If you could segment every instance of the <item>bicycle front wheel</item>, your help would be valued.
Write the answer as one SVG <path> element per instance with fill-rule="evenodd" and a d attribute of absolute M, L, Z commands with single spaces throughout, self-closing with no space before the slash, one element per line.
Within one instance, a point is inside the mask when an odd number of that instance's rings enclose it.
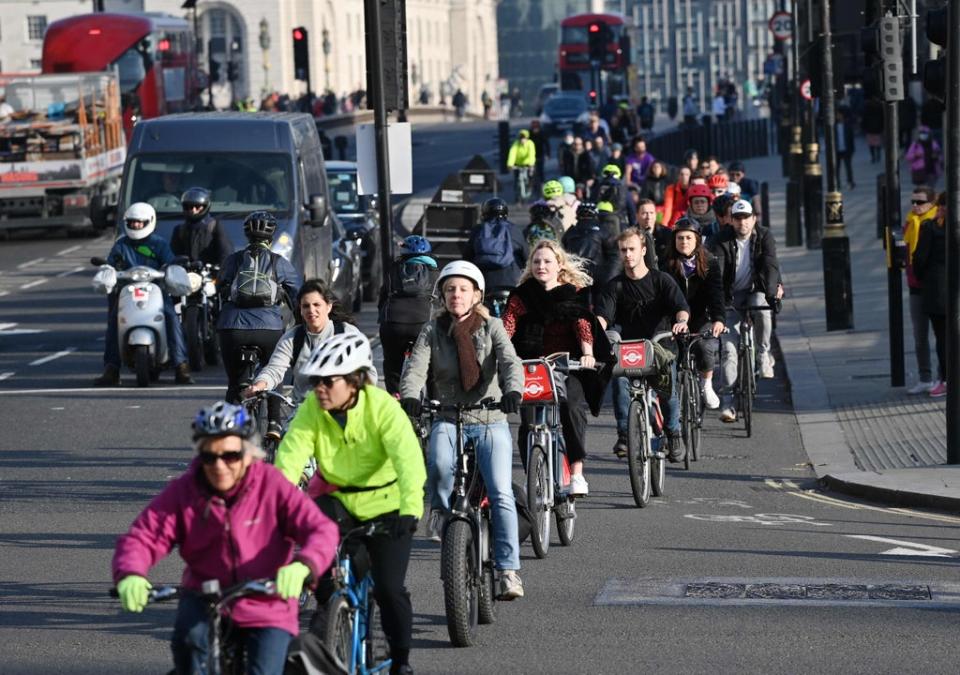
<path fill-rule="evenodd" d="M 349 671 L 354 652 L 353 647 L 352 614 L 347 600 L 342 596 L 338 595 L 330 599 L 322 609 L 323 615 L 323 628 L 321 637 L 330 654 L 344 670 Z"/>
<path fill-rule="evenodd" d="M 745 425 L 746 434 L 748 438 L 752 436 L 752 424 L 753 402 L 755 394 L 755 382 L 751 368 L 744 383 L 743 410 L 743 414 Z"/>
<path fill-rule="evenodd" d="M 553 478 L 548 475 L 546 455 L 542 447 L 534 446 L 530 452 L 527 464 L 527 481 L 526 485 L 528 505 L 533 521 L 533 527 L 531 531 L 531 543 L 536 557 L 541 559 L 547 556 L 550 544 L 550 509 L 551 505 L 547 503 L 547 495 L 549 491 L 548 482 Z"/>
<path fill-rule="evenodd" d="M 574 540 L 575 526 L 577 516 L 575 506 L 575 502 L 571 499 L 567 498 L 560 506 L 554 509 L 558 534 L 561 545 L 566 546 L 570 546 Z"/>
<path fill-rule="evenodd" d="M 455 519 L 447 525 L 441 547 L 441 568 L 443 585 L 445 610 L 448 632 L 452 644 L 457 647 L 468 647 L 475 644 L 477 627 L 479 620 L 479 604 L 477 579 L 479 562 L 476 558 L 472 530 L 469 523 L 460 519 Z"/>
<path fill-rule="evenodd" d="M 481 564 L 481 574 L 478 599 L 478 620 L 481 625 L 494 623 L 495 619 L 495 600 L 496 594 L 494 568 L 494 545 L 489 511 L 485 510 L 480 520 L 481 550 L 486 552 Z"/>
<path fill-rule="evenodd" d="M 696 377 L 692 372 L 685 370 L 682 376 L 680 389 L 681 435 L 684 448 L 684 468 L 689 471 L 691 462 L 695 457 L 695 450 L 696 438 L 699 432 L 698 427 L 698 416 L 695 402 L 699 394 Z"/>
<path fill-rule="evenodd" d="M 630 402 L 628 417 L 628 460 L 629 474 L 632 493 L 637 507 L 642 508 L 649 504 L 651 489 L 650 444 L 650 435 L 644 402 L 636 399 Z"/>

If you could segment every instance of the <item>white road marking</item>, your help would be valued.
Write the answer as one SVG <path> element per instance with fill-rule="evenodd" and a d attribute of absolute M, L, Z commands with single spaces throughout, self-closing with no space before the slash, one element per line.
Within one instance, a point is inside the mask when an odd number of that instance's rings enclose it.
<path fill-rule="evenodd" d="M 70 247 L 60 251 L 55 255 L 59 256 L 64 256 L 82 248 L 82 245 L 77 245 Z"/>
<path fill-rule="evenodd" d="M 829 523 L 816 521 L 814 517 L 801 515 L 772 513 L 768 514 L 759 513 L 752 515 L 695 514 L 684 514 L 686 518 L 708 522 L 727 523 L 748 523 L 766 525 L 800 524 L 820 527 L 833 525 Z"/>
<path fill-rule="evenodd" d="M 56 407 L 51 407 L 51 410 L 60 411 L 65 410 L 65 407 L 61 406 L 54 406 Z"/>
<path fill-rule="evenodd" d="M 953 557 L 959 553 L 958 551 L 924 544 L 893 539 L 869 535 L 843 535 L 848 537 L 887 544 L 896 544 L 896 548 L 891 549 L 880 552 L 879 555 L 902 555 L 917 556 L 940 557 Z"/>
<path fill-rule="evenodd" d="M 9 294 L 9 291 L 0 291 L 0 297 L 5 296 Z"/>
<path fill-rule="evenodd" d="M 76 347 L 69 347 L 69 348 L 35 360 L 27 364 L 30 366 L 35 366 L 44 364 L 65 356 L 76 351 Z"/>
<path fill-rule="evenodd" d="M 86 267 L 78 267 L 73 269 L 56 274 L 54 278 L 61 278 L 83 271 Z"/>
<path fill-rule="evenodd" d="M 0 381 L 5 380 L 9 378 L 15 374 L 14 372 L 2 372 L 4 373 L 0 373 Z"/>
<path fill-rule="evenodd" d="M 685 500 L 679 502 L 685 504 L 704 505 L 705 504 L 717 507 L 732 507 L 748 509 L 754 508 L 752 506 L 740 500 L 722 498 L 706 497 L 697 497 Z"/>
<path fill-rule="evenodd" d="M 14 327 L 18 325 L 17 323 L 0 323 L 0 331 L 4 331 Z"/>
<path fill-rule="evenodd" d="M 46 259 L 42 257 L 35 259 L 17 265 L 17 269 L 25 269 L 44 261 Z"/>
<path fill-rule="evenodd" d="M 132 387 L 86 387 L 64 388 L 44 388 L 9 390 L 0 390 L 0 396 L 9 395 L 48 394 L 93 393 L 113 394 L 119 392 L 138 392 L 142 393 L 156 391 L 160 392 L 175 391 L 183 393 L 196 392 L 224 392 L 224 385 L 214 386 L 205 386 L 192 385 L 188 386 L 152 386 L 148 388 Z"/>
<path fill-rule="evenodd" d="M 43 278 L 36 280 L 20 286 L 20 290 L 25 290 L 34 287 L 38 286 L 45 283 L 50 279 L 47 278 Z"/>
<path fill-rule="evenodd" d="M 129 409 L 138 409 L 142 407 L 139 405 L 129 405 L 125 407 Z"/>

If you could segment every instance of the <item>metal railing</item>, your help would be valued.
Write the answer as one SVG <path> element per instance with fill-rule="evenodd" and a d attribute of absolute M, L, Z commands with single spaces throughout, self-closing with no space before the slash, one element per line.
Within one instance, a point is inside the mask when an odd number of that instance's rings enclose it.
<path fill-rule="evenodd" d="M 770 117 L 760 119 L 740 120 L 692 126 L 682 126 L 674 130 L 651 137 L 647 143 L 648 149 L 656 158 L 677 166 L 682 163 L 684 154 L 689 149 L 695 149 L 701 158 L 710 155 L 715 155 L 723 162 L 768 156 L 776 149 L 776 130 Z"/>

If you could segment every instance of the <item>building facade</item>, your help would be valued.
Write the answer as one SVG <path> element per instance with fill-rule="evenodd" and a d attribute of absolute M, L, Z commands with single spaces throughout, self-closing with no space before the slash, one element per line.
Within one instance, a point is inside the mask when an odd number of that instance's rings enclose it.
<path fill-rule="evenodd" d="M 197 11 L 199 62 L 205 71 L 209 57 L 221 62 L 221 81 L 226 78 L 226 61 L 239 62 L 238 79 L 234 84 L 234 97 L 259 99 L 264 93 L 275 91 L 297 96 L 305 91 L 305 83 L 294 78 L 292 29 L 303 26 L 308 32 L 311 87 L 316 93 L 329 89 L 338 95 L 366 89 L 366 66 L 363 0 L 198 0 Z M 427 91 L 431 102 L 448 101 L 457 88 L 465 92 L 472 110 L 479 110 L 482 91 L 492 91 L 499 76 L 497 45 L 496 0 L 406 0 L 408 81 L 411 106 L 419 100 L 422 88 Z M 91 11 L 90 0 L 6 0 L 0 22 L 0 72 L 36 72 L 40 66 L 42 35 L 47 24 L 68 16 Z M 194 20 L 192 11 L 181 10 L 182 0 L 106 0 L 108 10 L 162 12 Z M 213 86 L 215 103 L 222 108 L 231 101 L 230 85 L 222 81 Z"/>

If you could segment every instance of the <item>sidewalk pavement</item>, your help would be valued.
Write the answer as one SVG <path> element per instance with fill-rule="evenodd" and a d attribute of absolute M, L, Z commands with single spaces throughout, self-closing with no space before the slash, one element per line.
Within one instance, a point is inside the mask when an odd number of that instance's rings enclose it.
<path fill-rule="evenodd" d="M 872 165 L 863 143 L 854 158 L 855 189 L 843 189 L 845 225 L 850 240 L 855 330 L 826 332 L 822 252 L 785 246 L 786 180 L 781 177 L 780 156 L 747 161 L 747 175 L 769 181 L 771 225 L 776 236 L 786 295 L 777 326 L 778 341 L 787 372 L 804 448 L 821 483 L 838 491 L 885 502 L 960 511 L 960 466 L 944 466 L 946 459 L 945 400 L 906 394 L 906 389 L 890 387 L 890 373 L 886 261 L 881 240 L 876 238 L 876 175 L 883 171 L 883 163 Z M 904 281 L 904 325 L 908 387 L 916 381 L 916 363 L 906 289 Z M 911 183 L 907 171 L 901 176 L 903 213 L 908 212 Z M 931 334 L 931 351 L 936 344 Z"/>

